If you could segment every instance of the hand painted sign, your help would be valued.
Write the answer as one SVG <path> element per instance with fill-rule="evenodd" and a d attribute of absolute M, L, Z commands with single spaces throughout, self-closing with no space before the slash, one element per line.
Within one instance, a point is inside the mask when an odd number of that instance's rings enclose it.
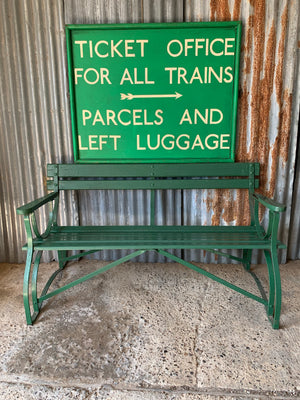
<path fill-rule="evenodd" d="M 70 25 L 66 27 L 74 152 L 76 162 L 185 162 L 234 161 L 240 39 L 240 22 L 208 22 L 204 23 L 108 25 Z"/>

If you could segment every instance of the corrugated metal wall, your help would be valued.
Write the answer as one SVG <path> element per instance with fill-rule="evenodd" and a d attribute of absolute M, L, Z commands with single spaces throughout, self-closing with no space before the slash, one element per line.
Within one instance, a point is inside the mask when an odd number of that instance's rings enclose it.
<path fill-rule="evenodd" d="M 295 169 L 299 112 L 299 83 L 297 45 L 298 47 L 299 0 L 66 0 L 1 0 L 0 5 L 0 156 L 0 261 L 22 262 L 26 255 L 20 250 L 25 238 L 21 216 L 16 216 L 15 207 L 45 194 L 46 162 L 73 162 L 69 108 L 64 25 L 71 23 L 100 23 L 167 22 L 225 20 L 242 20 L 243 28 L 240 82 L 237 161 L 259 161 L 262 165 L 262 192 L 286 203 L 288 208 L 281 221 L 280 232 L 282 240 L 289 244 L 288 257 L 299 258 L 299 175 Z M 240 193 L 184 191 L 157 192 L 157 222 L 168 224 L 185 222 L 189 224 L 204 223 L 225 224 L 247 223 L 244 195 Z M 102 197 L 96 192 L 77 195 L 69 193 L 60 214 L 61 224 L 91 224 L 99 222 L 106 224 L 143 224 L 148 222 L 149 192 L 106 192 Z M 215 263 L 215 256 L 190 251 L 185 254 L 186 258 Z M 104 259 L 116 258 L 121 252 L 105 252 Z M 140 260 L 158 260 L 154 254 L 149 254 Z M 253 262 L 262 261 L 260 254 L 255 254 Z M 45 212 L 40 217 L 41 226 L 45 224 Z M 285 261 L 286 251 L 281 254 L 281 261 Z"/>

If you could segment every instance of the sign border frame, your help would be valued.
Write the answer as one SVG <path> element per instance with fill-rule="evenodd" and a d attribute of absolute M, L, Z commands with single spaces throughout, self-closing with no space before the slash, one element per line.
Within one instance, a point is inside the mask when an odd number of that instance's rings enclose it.
<path fill-rule="evenodd" d="M 114 164 L 131 163 L 135 164 L 144 163 L 166 163 L 170 164 L 179 163 L 199 163 L 222 162 L 235 162 L 236 138 L 238 103 L 239 77 L 240 56 L 242 21 L 207 21 L 205 22 L 154 23 L 134 23 L 130 24 L 126 23 L 114 24 L 69 24 L 65 25 L 67 56 L 67 64 L 69 88 L 70 106 L 73 146 L 74 163 L 99 164 Z M 233 145 L 231 146 L 230 157 L 226 159 L 219 158 L 205 158 L 163 159 L 147 159 L 141 158 L 127 159 L 117 159 L 107 158 L 82 160 L 79 156 L 78 130 L 77 123 L 75 94 L 73 74 L 72 34 L 72 30 L 118 30 L 122 29 L 127 30 L 154 29 L 174 29 L 197 28 L 200 27 L 224 27 L 232 27 L 236 29 L 236 52 L 234 65 L 235 69 L 235 73 L 233 82 L 232 127 L 232 141 Z"/>

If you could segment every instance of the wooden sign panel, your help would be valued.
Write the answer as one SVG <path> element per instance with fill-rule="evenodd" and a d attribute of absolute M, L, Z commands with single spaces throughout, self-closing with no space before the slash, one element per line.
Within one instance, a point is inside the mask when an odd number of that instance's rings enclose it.
<path fill-rule="evenodd" d="M 70 25 L 66 27 L 74 153 L 75 161 L 103 163 L 128 162 L 138 163 L 143 162 L 227 162 L 234 161 L 240 43 L 240 22 L 208 22 L 204 23 L 107 25 Z"/>

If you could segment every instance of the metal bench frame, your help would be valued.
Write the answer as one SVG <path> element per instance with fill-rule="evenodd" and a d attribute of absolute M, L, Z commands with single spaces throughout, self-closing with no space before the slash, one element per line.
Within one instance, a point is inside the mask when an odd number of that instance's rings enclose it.
<path fill-rule="evenodd" d="M 281 212 L 285 211 L 285 206 L 255 192 L 259 185 L 259 163 L 222 163 L 194 164 L 48 164 L 48 188 L 52 193 L 18 208 L 17 213 L 23 215 L 27 237 L 27 242 L 23 248 L 27 253 L 24 277 L 23 296 L 27 324 L 31 325 L 36 319 L 45 300 L 139 255 L 149 250 L 153 250 L 166 257 L 190 268 L 264 305 L 274 330 L 279 328 L 281 305 L 281 284 L 277 253 L 279 248 L 286 248 L 278 239 L 278 226 Z M 155 189 L 248 189 L 251 218 L 250 226 L 159 226 L 154 224 L 155 208 Z M 151 189 L 150 225 L 142 226 L 100 226 L 86 227 L 58 226 L 57 219 L 60 192 L 64 190 L 88 190 L 91 189 Z M 260 297 L 220 278 L 191 263 L 172 254 L 165 249 L 203 249 L 242 263 L 245 269 L 252 274 L 261 293 Z M 62 271 L 68 261 L 103 249 L 131 249 L 132 253 L 113 262 L 66 285 L 48 293 L 50 287 L 57 274 Z M 38 297 L 37 290 L 38 270 L 43 250 L 53 250 L 58 252 L 59 268 L 51 276 Z M 252 249 L 264 250 L 269 276 L 268 296 L 262 285 L 250 269 Z M 39 232 L 35 211 L 49 202 L 54 203 L 49 216 L 49 222 L 44 234 Z M 265 231 L 259 220 L 259 203 L 269 210 L 269 227 Z M 225 253 L 223 249 L 231 250 L 242 249 L 242 256 L 238 257 Z M 80 254 L 67 256 L 68 250 L 81 250 Z M 31 297 L 33 313 L 30 306 Z"/>

